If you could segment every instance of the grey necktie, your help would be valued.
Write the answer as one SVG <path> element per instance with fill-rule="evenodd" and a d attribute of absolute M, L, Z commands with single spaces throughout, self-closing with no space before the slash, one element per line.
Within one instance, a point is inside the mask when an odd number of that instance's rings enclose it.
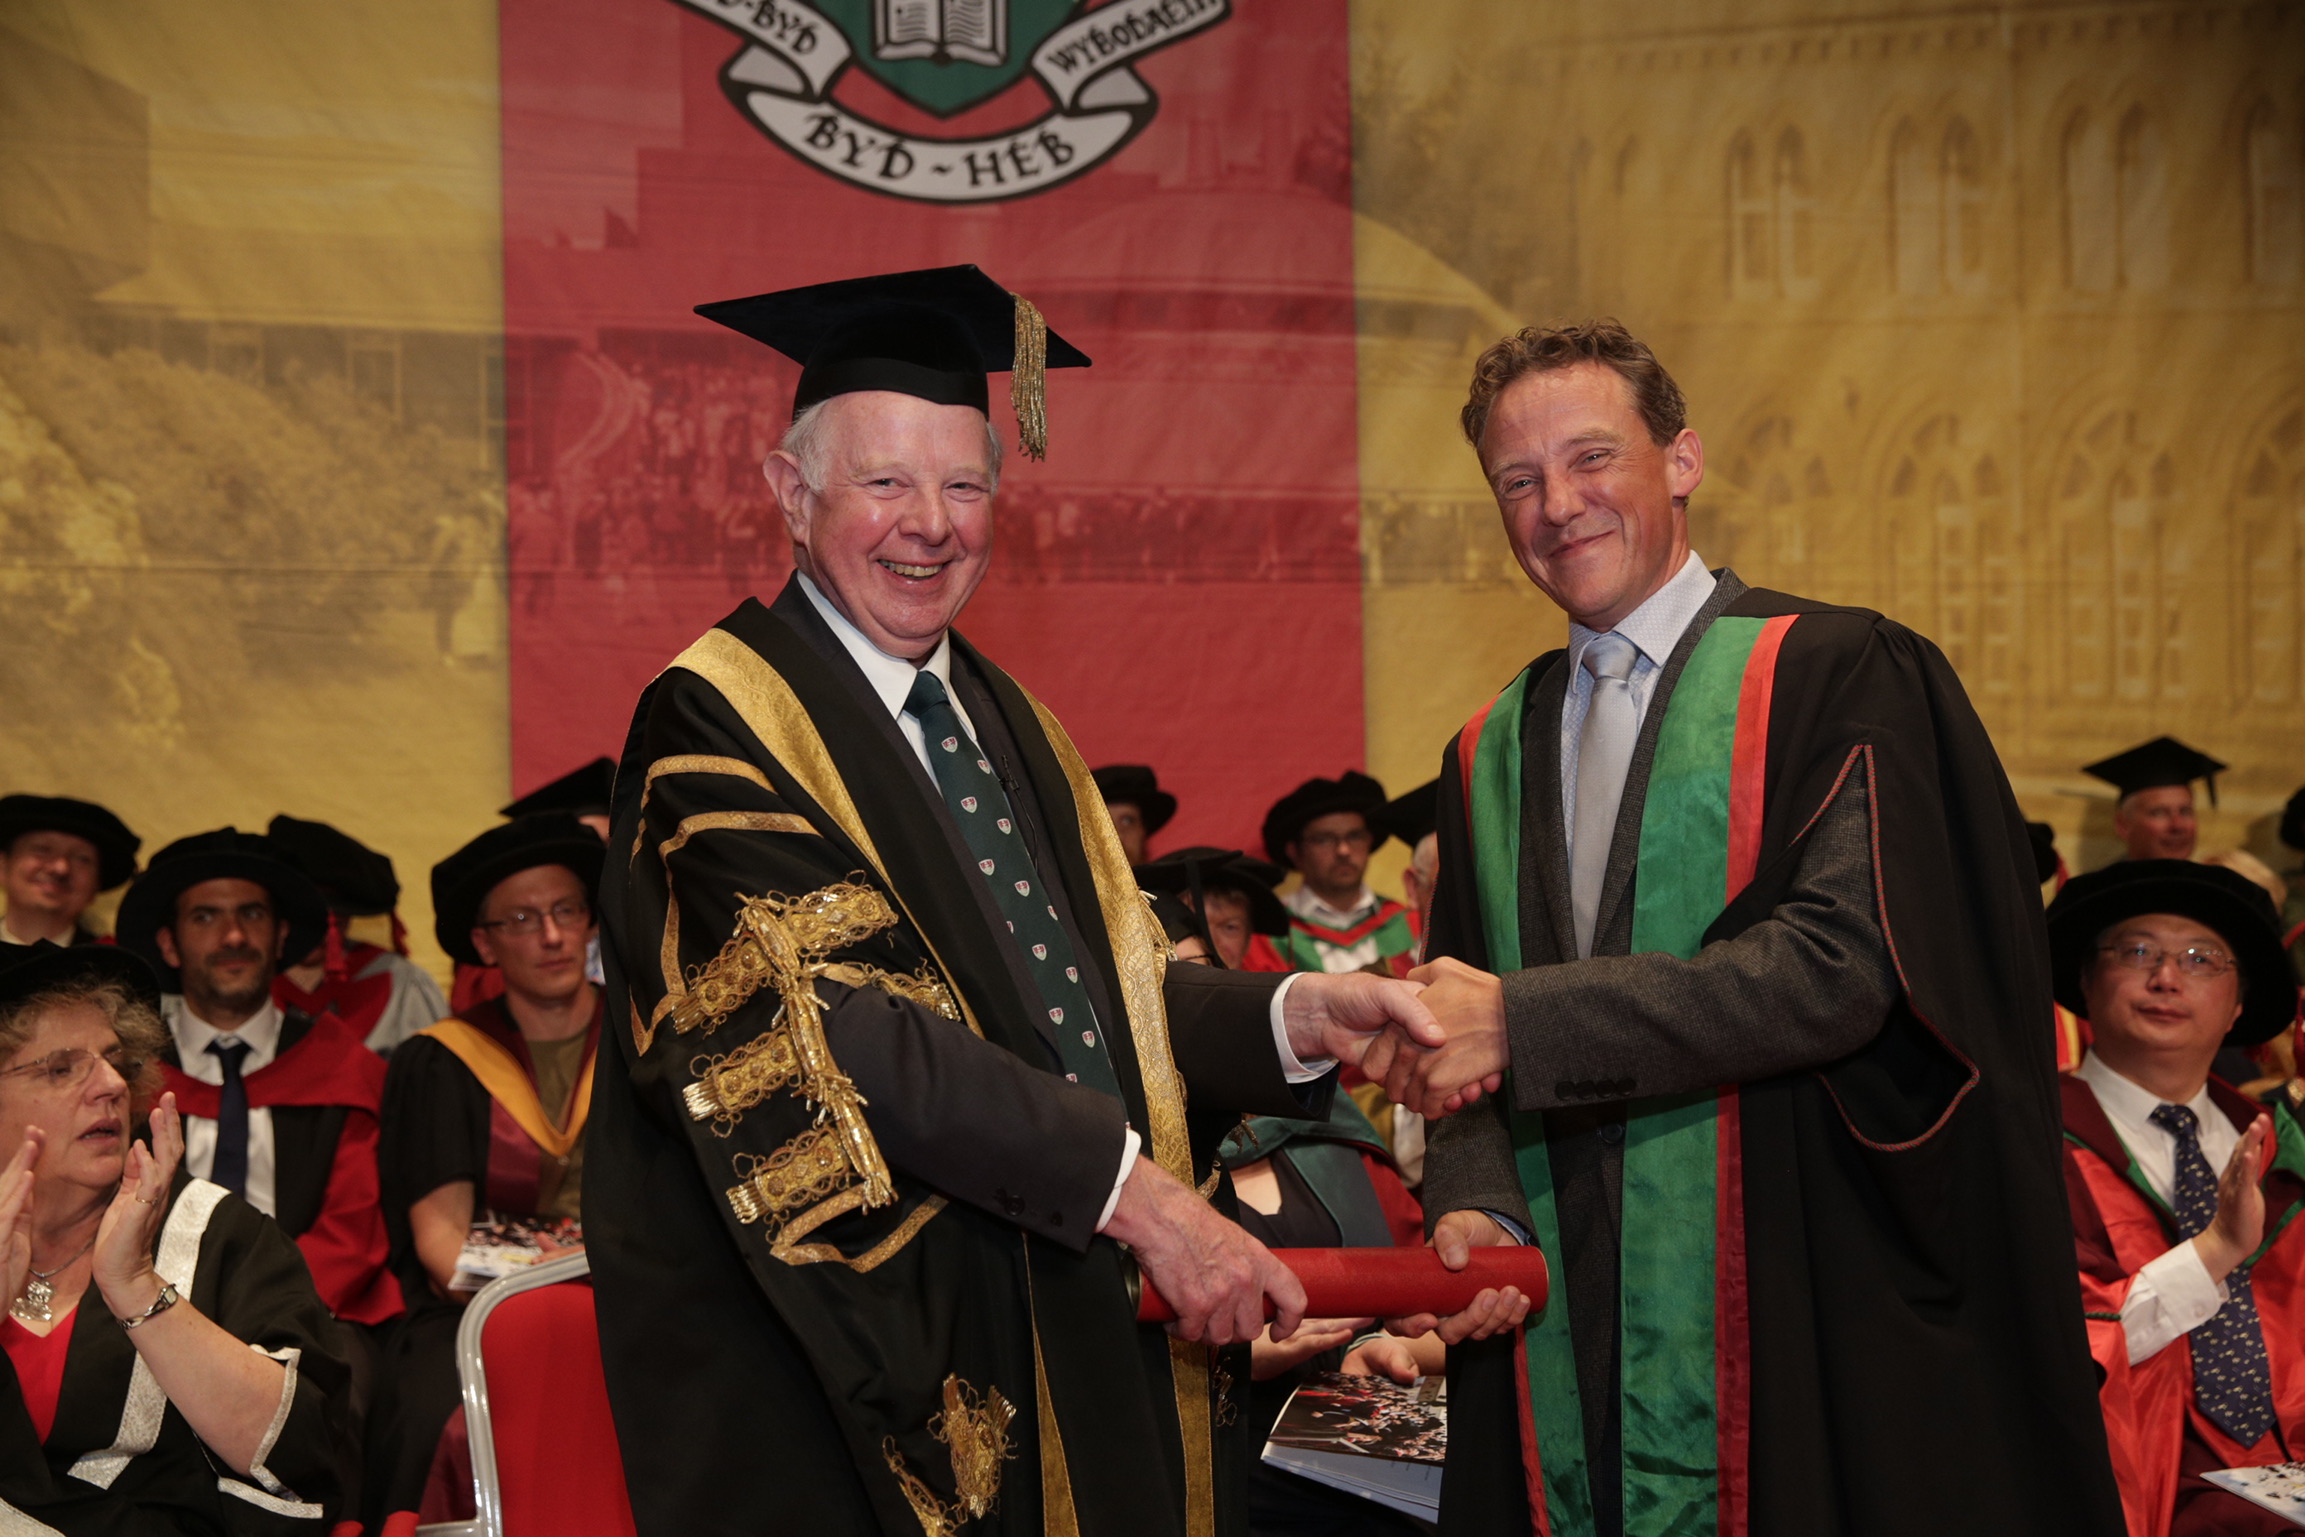
<path fill-rule="evenodd" d="M 1633 642 L 1612 631 L 1593 640 L 1583 654 L 1582 665 L 1592 676 L 1591 698 L 1579 741 L 1571 859 L 1571 895 L 1578 957 L 1592 955 L 1598 911 L 1627 770 L 1638 729 L 1638 716 L 1628 682 L 1639 653 Z"/>

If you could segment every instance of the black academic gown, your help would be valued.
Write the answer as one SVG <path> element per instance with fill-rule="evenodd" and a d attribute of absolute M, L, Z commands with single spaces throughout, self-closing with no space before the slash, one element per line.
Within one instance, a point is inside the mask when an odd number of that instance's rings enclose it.
<path fill-rule="evenodd" d="M 38 1442 L 11 1364 L 0 1356 L 0 1531 L 15 1531 L 13 1512 L 38 1522 L 21 1530 L 84 1537 L 321 1533 L 338 1514 L 346 1368 L 342 1329 L 321 1303 L 297 1248 L 270 1219 L 220 1187 L 179 1174 L 157 1249 L 159 1272 L 178 1283 L 185 1301 L 230 1334 L 292 1364 L 284 1417 L 255 1474 L 244 1478 L 215 1461 L 136 1355 L 135 1347 L 92 1285 L 77 1307 L 55 1419 L 47 1441 Z"/>
<path fill-rule="evenodd" d="M 1067 1084 L 1025 961 L 934 787 L 887 711 L 795 584 L 770 609 L 749 601 L 672 666 L 642 697 L 622 760 L 602 903 L 608 1015 L 590 1122 L 584 1202 L 605 1368 L 643 1537 L 807 1529 L 909 1537 L 944 1520 L 976 1533 L 1202 1534 L 1236 1521 L 1240 1488 L 1225 1474 L 1246 1368 L 1134 1323 L 1124 1254 L 1093 1231 L 1117 1173 L 1124 1119 L 1173 1173 L 1225 1197 L 1214 1149 L 1242 1112 L 1319 1116 L 1327 1102 L 1282 1080 L 1265 1017 L 1276 978 L 1171 965 L 1078 754 L 1013 681 L 955 636 L 954 688 L 1000 774 L 1047 893 L 1072 935 L 1123 1098 Z M 798 1018 L 770 958 L 809 963 L 822 1034 Z M 811 893 L 853 924 L 812 950 Z M 730 944 L 747 899 L 747 921 L 764 946 Z"/>
<path fill-rule="evenodd" d="M 1850 779 L 1867 790 L 1874 883 L 1899 993 L 1867 1043 L 1849 1055 L 1741 1085 L 1741 1161 L 1750 1311 L 1750 1533 L 1777 1537 L 1934 1537 L 1945 1532 L 2118 1534 L 2122 1523 L 2095 1398 L 2062 1187 L 2046 938 L 2027 838 L 1990 740 L 1936 647 L 1882 616 L 1753 589 L 1726 603 L 1727 616 L 1802 615 L 1785 634 L 1769 718 L 1762 840 L 1755 877 L 1704 934 L 1706 945 L 1740 936 L 1778 907 L 1801 864 L 1800 836 Z M 1444 1532 L 1527 1531 L 1529 1520 L 1515 1406 L 1513 1340 L 1452 1351 L 1450 1456 Z M 1445 752 L 1438 807 L 1441 864 L 1427 952 L 1487 968 L 1457 740 Z M 1537 892 L 1523 892 L 1523 960 L 1533 967 L 1567 961 Z M 1532 850 L 1545 846 L 1540 796 L 1524 798 L 1524 887 Z M 1524 734 L 1525 763 L 1557 751 L 1557 735 Z"/>

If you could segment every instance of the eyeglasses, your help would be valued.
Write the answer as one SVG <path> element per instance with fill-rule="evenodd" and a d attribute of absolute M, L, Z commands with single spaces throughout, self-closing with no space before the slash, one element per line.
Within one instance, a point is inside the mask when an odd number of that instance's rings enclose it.
<path fill-rule="evenodd" d="M 2168 951 L 2148 940 L 2132 939 L 2101 947 L 2099 953 L 2111 956 L 2121 967 L 2150 974 L 2158 971 L 2165 960 L 2174 960 L 2181 975 L 2191 980 L 2204 980 L 2223 975 L 2235 967 L 2234 957 L 2222 951 L 2205 945 L 2192 945 L 2180 951 Z"/>
<path fill-rule="evenodd" d="M 130 1051 L 125 1045 L 115 1045 L 99 1054 L 76 1048 L 61 1050 L 26 1064 L 0 1071 L 0 1078 L 30 1075 L 36 1087 L 60 1092 L 77 1089 L 84 1083 L 98 1061 L 106 1062 L 123 1080 L 133 1083 L 145 1068 L 147 1059 Z"/>
<path fill-rule="evenodd" d="M 590 921 L 591 911 L 589 902 L 579 899 L 559 901 L 546 911 L 522 908 L 516 909 L 497 920 L 482 922 L 476 926 L 494 931 L 501 931 L 524 938 L 540 933 L 544 919 L 548 916 L 557 927 L 565 930 Z"/>
<path fill-rule="evenodd" d="M 1307 834 L 1301 840 L 1304 847 L 1316 850 L 1326 850 L 1341 847 L 1366 849 L 1372 846 L 1373 834 L 1365 828 L 1340 833 L 1324 832 Z"/>

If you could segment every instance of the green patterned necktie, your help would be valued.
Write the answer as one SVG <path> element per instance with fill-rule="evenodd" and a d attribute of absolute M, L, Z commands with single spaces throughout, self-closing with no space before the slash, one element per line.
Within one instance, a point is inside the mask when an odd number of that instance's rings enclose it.
<path fill-rule="evenodd" d="M 1016 825 L 1013 810 L 991 764 L 963 726 L 942 681 L 925 667 L 917 675 L 904 707 L 922 729 L 933 774 L 982 876 L 989 882 L 1003 918 L 1030 960 L 1033 978 L 1050 1021 L 1067 1078 L 1119 1097 L 1119 1087 L 1080 973 L 1075 952 Z"/>

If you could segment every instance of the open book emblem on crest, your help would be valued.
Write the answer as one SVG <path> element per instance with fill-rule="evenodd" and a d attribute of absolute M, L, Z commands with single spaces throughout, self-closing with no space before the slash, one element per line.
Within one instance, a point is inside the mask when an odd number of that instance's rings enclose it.
<path fill-rule="evenodd" d="M 879 59 L 952 58 L 994 68 L 1007 63 L 1008 0 L 874 0 L 874 56 Z"/>
<path fill-rule="evenodd" d="M 1133 66 L 1150 53 L 1197 35 L 1229 17 L 1233 0 L 845 0 L 672 0 L 739 34 L 747 43 L 721 70 L 721 85 L 734 106 L 781 147 L 830 175 L 883 194 L 931 203 L 966 204 L 1014 199 L 1073 181 L 1107 161 L 1151 122 L 1159 103 Z M 892 128 L 842 101 L 842 83 L 853 67 L 922 112 L 946 120 L 1000 96 L 1030 76 L 1049 101 L 1049 110 L 1021 126 L 984 136 L 939 137 Z"/>

